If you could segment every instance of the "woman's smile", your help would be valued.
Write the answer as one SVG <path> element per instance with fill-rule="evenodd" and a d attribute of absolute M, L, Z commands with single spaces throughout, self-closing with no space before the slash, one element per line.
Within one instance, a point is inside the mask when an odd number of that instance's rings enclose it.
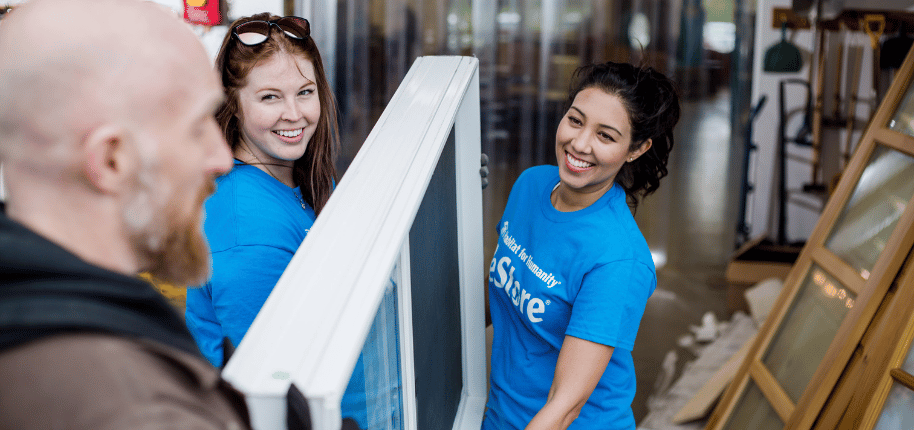
<path fill-rule="evenodd" d="M 297 143 L 301 141 L 302 136 L 303 128 L 296 128 L 298 129 L 284 130 L 273 130 L 273 133 L 277 135 L 284 141 L 290 143 Z"/>
<path fill-rule="evenodd" d="M 576 157 L 570 153 L 566 151 L 565 156 L 566 167 L 573 172 L 579 173 L 587 171 L 591 169 L 594 165 L 594 164 L 583 160 Z"/>

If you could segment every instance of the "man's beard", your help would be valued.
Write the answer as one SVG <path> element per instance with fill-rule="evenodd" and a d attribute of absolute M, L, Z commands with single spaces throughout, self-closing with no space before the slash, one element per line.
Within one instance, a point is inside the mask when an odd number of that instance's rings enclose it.
<path fill-rule="evenodd" d="M 214 183 L 210 179 L 201 191 L 190 216 L 182 217 L 175 213 L 176 206 L 174 202 L 166 202 L 160 205 L 153 205 L 148 196 L 137 196 L 138 203 L 146 202 L 145 210 L 158 212 L 146 214 L 138 218 L 148 220 L 147 225 L 134 234 L 134 244 L 143 262 L 144 270 L 155 279 L 178 286 L 196 285 L 204 282 L 208 279 L 210 270 L 210 259 L 208 243 L 202 233 L 199 215 L 205 200 L 215 189 Z M 159 211 L 155 210 L 154 206 L 159 206 Z M 144 193 L 152 190 L 146 189 Z"/>

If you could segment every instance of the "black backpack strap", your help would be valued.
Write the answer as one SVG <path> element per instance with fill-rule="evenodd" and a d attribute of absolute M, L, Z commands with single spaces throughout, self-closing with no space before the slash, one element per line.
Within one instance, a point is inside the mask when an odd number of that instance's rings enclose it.
<path fill-rule="evenodd" d="M 0 303 L 0 349 L 10 348 L 22 343 L 59 333 L 85 331 L 108 333 L 148 339 L 173 347 L 197 356 L 202 355 L 186 328 L 183 332 L 176 327 L 171 327 L 159 319 L 128 308 L 113 305 L 104 301 L 95 300 L 77 295 L 14 295 L 3 297 Z"/>

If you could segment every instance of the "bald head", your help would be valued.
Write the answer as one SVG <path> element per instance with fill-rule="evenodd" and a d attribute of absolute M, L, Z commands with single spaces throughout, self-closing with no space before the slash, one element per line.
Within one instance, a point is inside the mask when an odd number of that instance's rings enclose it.
<path fill-rule="evenodd" d="M 168 107 L 158 103 L 170 93 L 181 92 L 181 85 L 195 84 L 173 80 L 190 74 L 187 69 L 204 70 L 209 67 L 206 53 L 188 26 L 157 4 L 135 0 L 31 0 L 10 13 L 0 24 L 0 93 L 5 95 L 0 102 L 0 158 L 11 159 L 24 157 L 56 163 L 66 162 L 74 141 L 98 124 L 114 121 L 130 126 L 149 123 L 150 118 Z"/>
<path fill-rule="evenodd" d="M 177 283 L 200 277 L 208 267 L 206 246 L 200 230 L 201 204 L 212 188 L 212 179 L 231 168 L 231 156 L 213 116 L 224 98 L 221 85 L 204 49 L 188 25 L 158 4 L 137 0 L 30 0 L 0 21 L 0 147 L 0 155 L 7 187 L 7 215 L 92 263 L 127 274 L 144 270 Z"/>

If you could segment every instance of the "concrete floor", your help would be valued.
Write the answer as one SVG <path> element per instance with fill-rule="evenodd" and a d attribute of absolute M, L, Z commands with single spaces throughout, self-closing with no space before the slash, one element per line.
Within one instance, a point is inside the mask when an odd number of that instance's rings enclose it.
<path fill-rule="evenodd" d="M 658 285 L 645 310 L 633 353 L 636 368 L 638 389 L 632 406 L 636 421 L 640 422 L 648 413 L 648 400 L 659 380 L 666 378 L 662 371 L 664 358 L 673 350 L 678 358 L 674 368 L 676 377 L 686 362 L 696 358 L 691 351 L 678 345 L 679 338 L 690 333 L 689 325 L 700 325 L 703 314 L 711 310 L 721 322 L 730 318 L 726 300 L 725 266 L 734 246 L 739 194 L 739 168 L 742 142 L 730 143 L 730 93 L 725 89 L 714 96 L 699 100 L 683 100 L 681 121 L 677 127 L 674 146 L 668 165 L 669 173 L 657 191 L 643 200 L 636 213 L 636 219 L 656 257 Z M 486 191 L 489 196 L 507 196 L 513 181 L 499 179 L 516 177 L 515 166 L 490 166 L 491 187 Z M 488 199 L 485 206 L 486 218 L 497 220 L 500 216 L 505 203 L 497 197 Z M 486 253 L 489 260 L 494 250 L 495 233 L 486 230 Z"/>
<path fill-rule="evenodd" d="M 646 198 L 636 213 L 636 219 L 656 258 L 658 286 L 648 302 L 633 352 L 639 388 L 632 406 L 637 422 L 647 414 L 647 402 L 659 380 L 663 379 L 662 364 L 670 350 L 677 354 L 676 376 L 686 362 L 696 358 L 691 351 L 678 345 L 678 338 L 691 333 L 689 325 L 700 325 L 703 314 L 711 310 L 720 322 L 729 319 L 726 298 L 727 287 L 724 276 L 727 261 L 733 251 L 739 198 L 741 142 L 730 142 L 730 97 L 726 90 L 709 99 L 684 101 L 682 116 L 676 131 L 675 142 L 668 165 L 669 173 L 656 193 Z"/>

